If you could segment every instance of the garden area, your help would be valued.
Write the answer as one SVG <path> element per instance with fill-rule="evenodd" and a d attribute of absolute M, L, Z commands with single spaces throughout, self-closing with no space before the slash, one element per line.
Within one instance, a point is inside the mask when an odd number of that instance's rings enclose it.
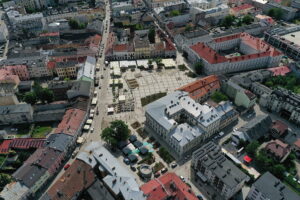
<path fill-rule="evenodd" d="M 155 162 L 155 158 L 152 153 L 149 152 L 143 159 L 138 162 L 138 164 L 145 164 L 150 165 L 154 163 Z"/>
<path fill-rule="evenodd" d="M 34 138 L 45 138 L 47 134 L 49 134 L 52 130 L 53 129 L 49 126 L 35 126 L 32 132 L 31 133 L 31 137 Z"/>
<path fill-rule="evenodd" d="M 290 153 L 286 160 L 282 163 L 269 156 L 265 149 L 258 150 L 260 143 L 257 141 L 253 141 L 247 145 L 245 149 L 248 155 L 253 157 L 255 168 L 261 173 L 263 173 L 269 171 L 279 179 L 286 183 L 295 191 L 299 194 L 300 194 L 300 184 L 299 184 L 295 181 L 294 181 L 292 177 L 296 175 L 297 171 L 296 170 L 295 161 L 296 157 L 294 153 Z"/>
<path fill-rule="evenodd" d="M 291 74 L 292 75 L 282 76 L 277 76 L 269 78 L 264 84 L 269 87 L 273 89 L 276 88 L 281 87 L 290 90 L 295 93 L 300 94 L 300 78 L 297 78 L 295 75 Z"/>
<path fill-rule="evenodd" d="M 142 107 L 143 106 L 144 106 L 163 97 L 166 96 L 167 93 L 165 92 L 162 92 L 154 94 L 141 98 Z"/>
<path fill-rule="evenodd" d="M 164 168 L 165 168 L 164 164 L 160 162 L 156 163 L 153 167 L 153 172 L 154 174 Z"/>
<path fill-rule="evenodd" d="M 218 103 L 222 101 L 227 101 L 228 99 L 228 97 L 224 94 L 221 92 L 217 91 L 213 93 L 211 97 L 211 98 L 214 102 Z"/>
<path fill-rule="evenodd" d="M 157 152 L 162 159 L 167 163 L 169 164 L 175 160 L 171 154 L 163 147 L 162 147 L 157 151 L 159 152 Z"/>

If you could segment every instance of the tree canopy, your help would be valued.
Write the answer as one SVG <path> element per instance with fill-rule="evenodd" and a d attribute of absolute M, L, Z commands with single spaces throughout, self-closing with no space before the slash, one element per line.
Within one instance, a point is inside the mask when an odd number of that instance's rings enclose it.
<path fill-rule="evenodd" d="M 280 8 L 272 8 L 268 10 L 268 14 L 269 16 L 274 18 L 278 20 L 282 19 L 283 14 L 283 10 Z"/>
<path fill-rule="evenodd" d="M 124 141 L 128 139 L 130 135 L 130 132 L 128 127 L 123 120 L 116 120 L 112 122 L 111 121 L 110 127 L 105 128 L 102 132 L 101 135 L 101 137 L 103 140 L 114 148 L 116 147 L 118 142 L 120 141 Z"/>
<path fill-rule="evenodd" d="M 152 28 L 150 30 L 149 28 L 148 36 L 150 43 L 155 43 L 155 30 L 156 29 Z"/>
<path fill-rule="evenodd" d="M 29 104 L 33 104 L 32 105 L 36 103 L 37 101 L 37 97 L 35 93 L 33 92 L 26 92 L 23 98 L 24 101 Z"/>
<path fill-rule="evenodd" d="M 228 15 L 222 20 L 221 25 L 227 28 L 233 25 L 234 20 L 235 22 L 236 17 L 233 15 Z"/>
<path fill-rule="evenodd" d="M 178 10 L 173 10 L 170 12 L 170 16 L 175 17 L 173 16 L 178 16 L 182 13 Z"/>
<path fill-rule="evenodd" d="M 250 24 L 254 21 L 253 17 L 249 15 L 245 15 L 242 19 L 242 23 L 249 24 Z"/>
<path fill-rule="evenodd" d="M 253 156 L 255 155 L 257 150 L 260 145 L 258 141 L 255 141 L 251 142 L 251 143 L 247 145 L 245 149 L 248 154 L 252 156 Z"/>
<path fill-rule="evenodd" d="M 203 69 L 203 63 L 202 62 L 198 62 L 194 64 L 195 72 L 199 75 L 202 73 Z"/>
<path fill-rule="evenodd" d="M 12 181 L 12 180 L 11 176 L 7 174 L 3 173 L 0 173 L 0 189 L 5 188 L 3 187 Z"/>
<path fill-rule="evenodd" d="M 70 29 L 85 29 L 87 27 L 87 23 L 80 23 L 76 20 L 74 19 L 70 19 L 68 23 L 70 24 L 68 25 L 72 28 Z"/>

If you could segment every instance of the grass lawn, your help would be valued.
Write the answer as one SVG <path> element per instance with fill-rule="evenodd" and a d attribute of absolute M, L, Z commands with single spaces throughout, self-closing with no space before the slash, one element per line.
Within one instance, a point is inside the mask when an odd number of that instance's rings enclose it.
<path fill-rule="evenodd" d="M 52 128 L 49 126 L 36 126 L 32 132 L 31 137 L 34 138 L 44 138 L 47 134 L 51 132 Z"/>
<path fill-rule="evenodd" d="M 163 97 L 166 96 L 167 93 L 165 92 L 161 92 L 159 93 L 154 94 L 144 97 L 145 98 L 141 98 L 142 107 L 143 106 L 144 106 L 150 103 Z"/>
<path fill-rule="evenodd" d="M 165 167 L 163 163 L 159 162 L 155 164 L 153 168 L 153 172 L 154 174 L 159 171 Z"/>
<path fill-rule="evenodd" d="M 6 155 L 0 155 L 0 165 L 1 167 L 6 157 Z"/>
<path fill-rule="evenodd" d="M 294 181 L 292 176 L 287 176 L 289 177 L 285 177 L 283 182 L 287 185 L 294 191 L 299 195 L 300 195 L 300 184 Z"/>
<path fill-rule="evenodd" d="M 163 147 L 161 147 L 158 152 L 159 156 L 167 163 L 169 164 L 175 160 L 171 154 Z"/>

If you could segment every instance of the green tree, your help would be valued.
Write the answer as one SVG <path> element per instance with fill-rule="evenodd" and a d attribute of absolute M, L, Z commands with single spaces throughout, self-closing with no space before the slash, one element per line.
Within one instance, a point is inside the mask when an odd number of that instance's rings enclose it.
<path fill-rule="evenodd" d="M 192 26 L 189 24 L 188 23 L 185 27 L 185 31 L 191 31 L 192 30 Z"/>
<path fill-rule="evenodd" d="M 54 99 L 54 95 L 52 91 L 47 88 L 43 88 L 40 93 L 40 96 L 38 97 L 43 103 L 47 102 L 48 103 L 52 102 Z"/>
<path fill-rule="evenodd" d="M 156 29 L 152 28 L 150 30 L 149 28 L 148 36 L 150 43 L 155 43 L 155 30 Z"/>
<path fill-rule="evenodd" d="M 286 170 L 286 169 L 283 165 L 279 164 L 278 164 L 273 167 L 271 167 L 271 171 L 274 175 L 280 179 L 284 178 L 284 173 Z"/>
<path fill-rule="evenodd" d="M 268 14 L 269 16 L 274 18 L 278 20 L 282 19 L 283 14 L 283 10 L 280 8 L 272 8 L 268 10 Z"/>
<path fill-rule="evenodd" d="M 108 127 L 104 129 L 101 134 L 101 138 L 107 143 L 111 146 L 114 147 L 116 147 L 118 142 L 115 138 L 114 135 L 115 135 L 115 131 L 112 128 Z"/>
<path fill-rule="evenodd" d="M 114 136 L 117 141 L 123 141 L 128 139 L 130 135 L 129 129 L 127 125 L 124 121 L 120 120 L 116 120 L 112 122 L 111 121 L 111 125 L 110 128 L 114 130 L 115 134 Z"/>
<path fill-rule="evenodd" d="M 194 64 L 194 68 L 196 73 L 199 75 L 203 72 L 203 63 L 202 62 L 198 62 Z"/>
<path fill-rule="evenodd" d="M 247 145 L 245 149 L 248 154 L 252 156 L 253 156 L 255 155 L 257 150 L 260 145 L 258 141 L 255 141 L 251 142 L 251 143 Z"/>
<path fill-rule="evenodd" d="M 143 30 L 144 28 L 142 24 L 136 24 L 135 26 L 135 30 Z"/>
<path fill-rule="evenodd" d="M 80 23 L 76 20 L 74 19 L 70 19 L 68 22 L 68 23 L 72 30 L 73 29 L 85 29 L 87 25 L 87 23 Z"/>
<path fill-rule="evenodd" d="M 213 93 L 211 97 L 211 99 L 217 103 L 221 102 L 222 101 L 227 101 L 228 99 L 228 97 L 224 94 L 221 92 L 217 91 Z"/>
<path fill-rule="evenodd" d="M 170 13 L 171 18 L 172 17 L 178 16 L 182 13 L 178 10 L 172 10 Z"/>
<path fill-rule="evenodd" d="M 0 189 L 4 188 L 5 185 L 9 184 L 12 180 L 11 176 L 9 175 L 4 173 L 0 173 Z"/>
<path fill-rule="evenodd" d="M 36 103 L 37 101 L 37 97 L 35 93 L 33 92 L 26 92 L 23 98 L 24 101 L 29 104 L 33 104 L 32 105 Z"/>
<path fill-rule="evenodd" d="M 253 17 L 249 15 L 245 15 L 242 19 L 242 22 L 246 24 L 250 24 L 254 21 Z"/>
<path fill-rule="evenodd" d="M 232 26 L 232 25 L 236 18 L 234 15 L 227 15 L 222 21 L 221 23 L 223 27 L 224 26 L 227 28 L 231 26 Z"/>

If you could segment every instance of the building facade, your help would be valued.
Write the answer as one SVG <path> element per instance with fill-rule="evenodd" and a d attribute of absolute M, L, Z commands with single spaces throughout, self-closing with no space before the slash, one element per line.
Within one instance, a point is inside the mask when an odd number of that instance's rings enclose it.
<path fill-rule="evenodd" d="M 235 194 L 243 188 L 245 182 L 249 180 L 249 177 L 245 174 L 237 167 L 230 161 L 228 160 L 222 152 L 219 146 L 212 142 L 208 142 L 200 148 L 193 153 L 192 158 L 192 162 L 191 167 L 193 168 L 196 178 L 207 181 L 223 199 L 229 199 Z"/>

